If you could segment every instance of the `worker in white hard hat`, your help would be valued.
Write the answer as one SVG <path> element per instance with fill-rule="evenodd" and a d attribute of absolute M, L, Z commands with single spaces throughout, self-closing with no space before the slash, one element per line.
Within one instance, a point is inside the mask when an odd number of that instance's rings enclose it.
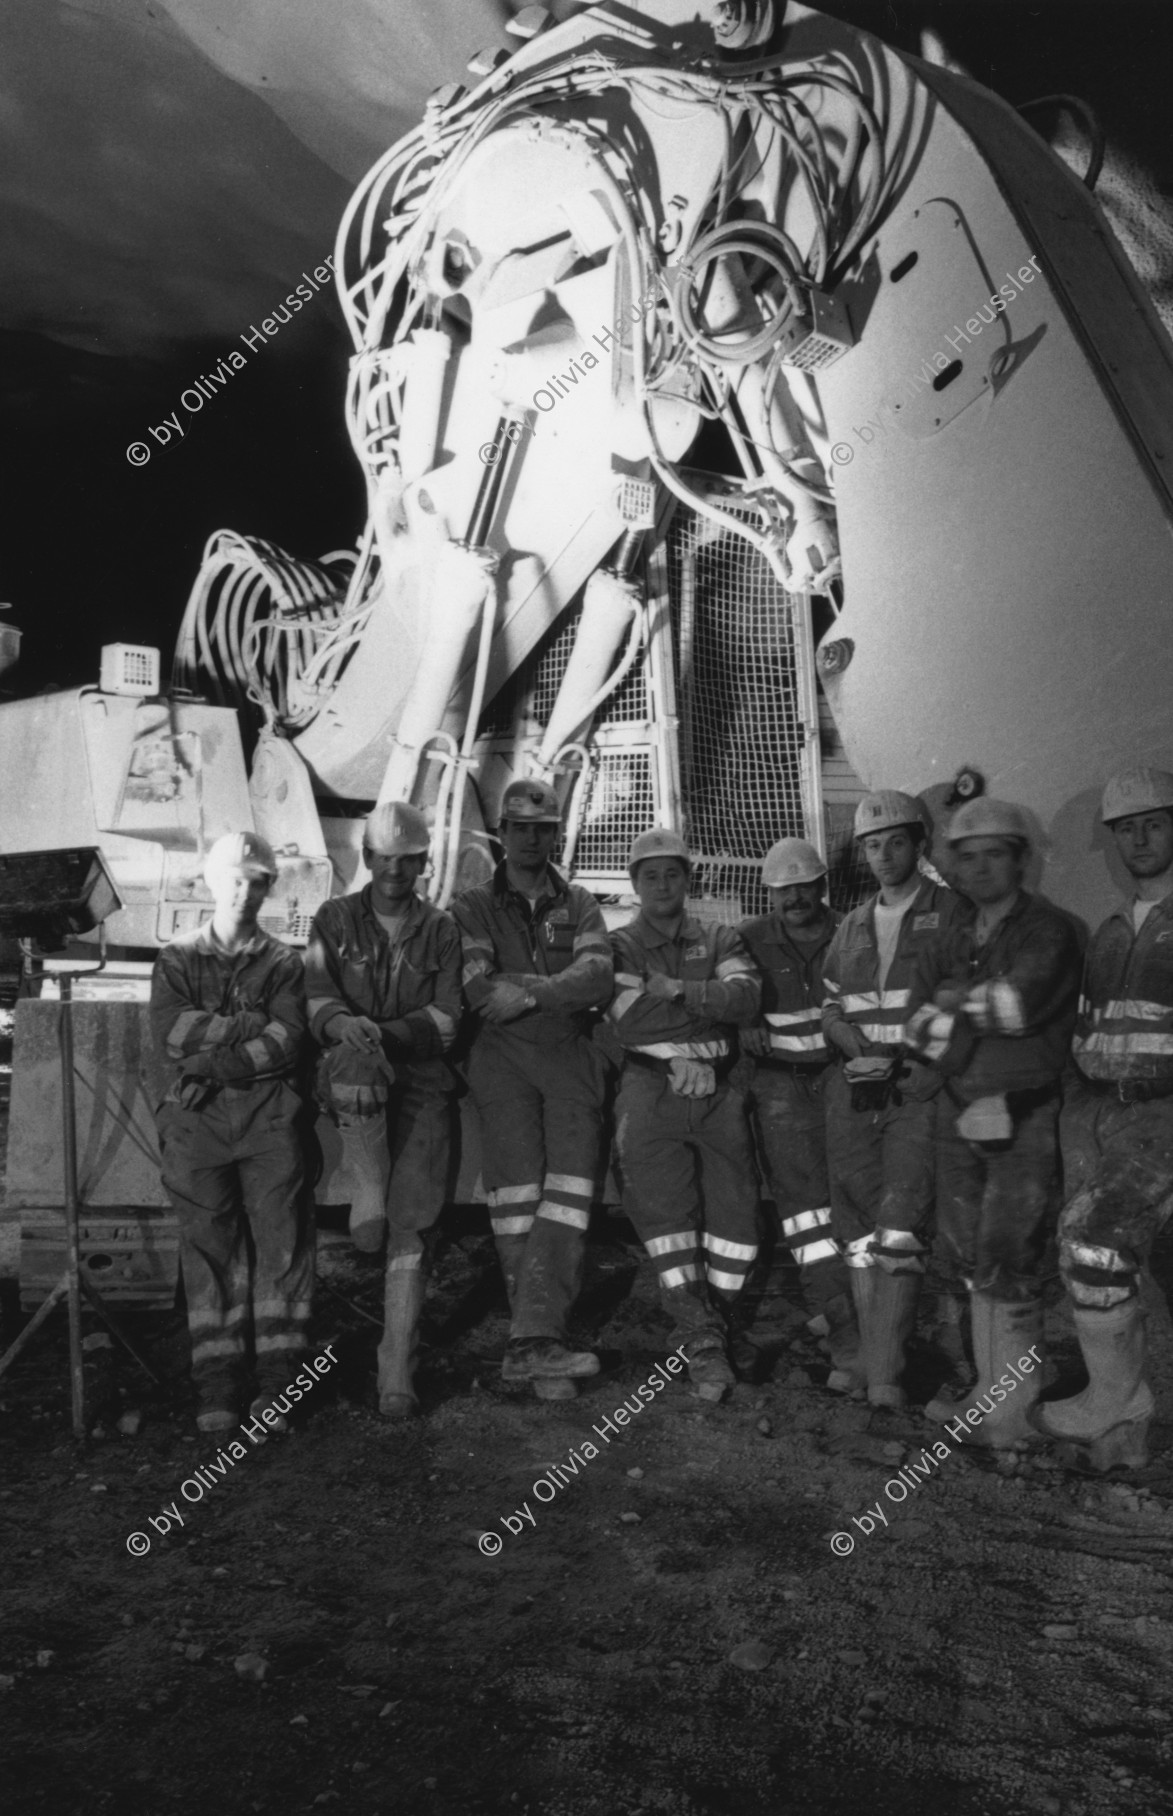
<path fill-rule="evenodd" d="M 822 1026 L 823 960 L 841 918 L 824 901 L 828 865 L 814 846 L 799 838 L 785 838 L 771 847 L 762 865 L 762 881 L 769 894 L 771 913 L 742 923 L 740 933 L 762 977 L 762 1003 L 759 1021 L 738 1031 L 741 1050 L 750 1060 L 747 1097 L 775 1217 L 766 1247 L 780 1260 L 785 1252 L 796 1264 L 812 1331 L 826 1340 L 833 1365 L 826 1384 L 834 1391 L 862 1395 L 866 1385 L 859 1353 L 860 1341 L 846 1263 L 831 1228 L 830 1190 L 827 1167 L 824 1089 L 831 1057 Z M 772 1265 L 768 1282 L 782 1285 L 783 1270 Z"/>
<path fill-rule="evenodd" d="M 313 1286 L 312 1217 L 305 1193 L 302 1147 L 297 1125 L 302 1102 L 295 1084 L 306 1028 L 303 968 L 300 957 L 260 929 L 259 913 L 279 871 L 274 853 L 262 837 L 248 831 L 225 834 L 210 848 L 204 872 L 215 906 L 211 920 L 161 950 L 151 980 L 151 1019 L 156 1051 L 168 1085 L 156 1112 L 162 1156 L 162 1179 L 176 1213 L 201 1432 L 233 1430 L 249 1400 L 254 1422 L 267 1410 L 269 1427 L 280 1429 L 292 1402 L 282 1394 L 305 1347 Z"/>
<path fill-rule="evenodd" d="M 445 1056 L 455 1039 L 461 1011 L 459 937 L 454 921 L 416 892 L 431 844 L 427 822 L 419 808 L 394 800 L 377 806 L 364 824 L 363 857 L 370 879 L 360 891 L 324 903 L 315 917 L 305 962 L 310 1031 L 321 1048 L 316 1075 L 317 1102 L 339 1129 L 344 1163 L 342 1181 L 350 1196 L 350 1235 L 357 1248 L 376 1253 L 387 1239 L 383 1335 L 377 1354 L 378 1411 L 389 1419 L 408 1418 L 420 1409 L 414 1381 L 419 1321 L 426 1288 L 426 1237 L 440 1215 L 448 1178 L 455 1080 Z"/>
<path fill-rule="evenodd" d="M 641 908 L 636 918 L 612 935 L 617 991 L 608 1013 L 625 1055 L 617 1106 L 617 1149 L 627 1192 L 627 1212 L 657 1267 L 662 1301 L 675 1320 L 674 1342 L 683 1349 L 695 1393 L 707 1400 L 720 1401 L 736 1379 L 726 1351 L 732 1322 L 758 1248 L 758 1187 L 743 1092 L 732 1083 L 734 1029 L 756 1019 L 760 995 L 759 976 L 739 934 L 732 927 L 703 923 L 687 911 L 690 865 L 687 843 L 673 831 L 654 829 L 635 838 L 628 867 Z"/>
<path fill-rule="evenodd" d="M 1144 1465 L 1154 1400 L 1146 1375 L 1145 1319 L 1139 1286 L 1155 1236 L 1168 1225 L 1173 1203 L 1173 772 L 1142 765 L 1113 778 L 1104 791 L 1101 816 L 1135 891 L 1097 930 L 1089 948 L 1073 1052 L 1077 1081 L 1068 1085 L 1060 1127 L 1067 1204 L 1059 1222 L 1061 1268 L 1090 1382 L 1081 1394 L 1040 1404 L 1033 1415 L 1039 1430 L 1067 1446 L 1074 1459 L 1097 1470 Z"/>
<path fill-rule="evenodd" d="M 503 794 L 498 825 L 505 856 L 490 882 L 464 892 L 452 906 L 462 936 L 465 998 L 479 1020 L 467 1073 L 481 1132 L 483 1177 L 511 1312 L 511 1334 L 501 1369 L 504 1381 L 530 1382 L 541 1399 L 574 1398 L 577 1379 L 599 1372 L 597 1355 L 569 1339 L 568 1320 L 581 1288 L 587 1229 L 602 1164 L 606 1062 L 591 1037 L 591 1014 L 609 1001 L 613 986 L 611 954 L 599 905 L 587 890 L 563 880 L 551 863 L 561 826 L 557 793 L 537 779 L 512 781 Z"/>
<path fill-rule="evenodd" d="M 925 947 L 947 929 L 962 906 L 956 893 L 920 870 L 929 828 L 924 808 L 915 797 L 894 789 L 865 795 L 855 811 L 854 834 L 880 891 L 844 916 L 824 959 L 823 1028 L 836 1063 L 826 1085 L 827 1133 L 833 1236 L 843 1248 L 857 1313 L 868 1402 L 878 1407 L 901 1408 L 907 1401 L 901 1381 L 906 1343 L 914 1328 L 934 1193 L 934 1102 L 942 1077 L 933 1067 L 905 1052 L 902 1035 L 918 958 Z"/>
<path fill-rule="evenodd" d="M 953 876 L 968 910 L 921 953 L 909 1006 L 907 1045 L 936 1064 L 946 1081 L 938 1106 L 937 1249 L 955 1294 L 969 1293 L 975 1393 L 955 1399 L 941 1394 L 925 1410 L 957 1435 L 1002 1451 L 1039 1443 L 1028 1413 L 1038 1393 L 1043 1365 L 1043 1313 L 1040 1270 L 1049 1219 L 1057 1205 L 1060 1087 L 1075 1019 L 1081 963 L 1078 937 L 1070 918 L 1022 887 L 1030 850 L 1030 825 L 1018 805 L 981 797 L 959 806 L 947 829 Z"/>

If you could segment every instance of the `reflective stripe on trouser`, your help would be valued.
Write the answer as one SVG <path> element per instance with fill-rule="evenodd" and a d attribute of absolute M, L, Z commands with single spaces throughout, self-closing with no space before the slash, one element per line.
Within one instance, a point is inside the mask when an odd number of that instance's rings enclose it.
<path fill-rule="evenodd" d="M 1135 1296 L 1154 1240 L 1173 1213 L 1173 1098 L 1126 1105 L 1111 1097 L 1076 1086 L 1069 1094 L 1060 1121 L 1065 1186 L 1069 1199 L 1059 1221 L 1060 1267 L 1066 1288 L 1077 1305 L 1106 1310 Z"/>
<path fill-rule="evenodd" d="M 192 1375 L 204 1407 L 234 1407 L 244 1385 L 251 1341 L 259 1390 L 283 1387 L 305 1348 L 313 1287 L 312 1221 L 305 1198 L 302 1150 L 294 1120 L 301 1106 L 296 1093 L 282 1081 L 266 1081 L 243 1091 L 222 1090 L 197 1112 L 165 1104 L 159 1116 L 163 1182 L 176 1213 L 192 1350 Z M 255 1256 L 250 1289 L 249 1232 Z"/>
<path fill-rule="evenodd" d="M 803 1301 L 809 1313 L 826 1316 L 828 1306 L 851 1290 L 841 1250 L 832 1233 L 827 1165 L 824 1093 L 828 1072 L 813 1068 L 810 1074 L 778 1070 L 760 1065 L 755 1068 L 748 1099 L 766 1186 L 775 1206 L 773 1253 L 766 1293 L 785 1288 L 789 1268 L 779 1265 L 788 1253 L 799 1267 L 799 1284 Z"/>
<path fill-rule="evenodd" d="M 919 1233 L 928 1220 L 934 1197 L 936 1098 L 922 1101 L 907 1098 L 880 1111 L 853 1111 L 850 1088 L 837 1065 L 826 1083 L 827 1145 L 833 1232 L 845 1251 L 862 1236 L 872 1236 L 879 1228 Z"/>
<path fill-rule="evenodd" d="M 663 1290 L 690 1292 L 703 1303 L 705 1284 L 725 1296 L 740 1292 L 757 1251 L 757 1183 L 742 1093 L 725 1084 L 709 1099 L 681 1098 L 671 1091 L 667 1075 L 630 1067 L 624 1073 L 618 1098 L 616 1143 L 625 1187 L 625 1209 L 657 1265 Z"/>
<path fill-rule="evenodd" d="M 1011 1142 L 997 1148 L 975 1144 L 957 1133 L 955 1123 L 963 1108 L 944 1092 L 939 1101 L 936 1247 L 945 1275 L 956 1292 L 968 1287 L 997 1301 L 1032 1301 L 1041 1288 L 1040 1272 L 1050 1212 L 1058 1205 L 1058 1096 L 1015 1115 Z"/>
<path fill-rule="evenodd" d="M 469 1062 L 469 1081 L 481 1129 L 483 1174 L 498 1251 L 511 1295 L 512 1337 L 565 1339 L 567 1318 L 580 1289 L 590 1204 L 600 1164 L 602 1140 L 603 1060 L 588 1039 L 577 1034 L 540 1045 L 490 1026 L 478 1033 Z"/>

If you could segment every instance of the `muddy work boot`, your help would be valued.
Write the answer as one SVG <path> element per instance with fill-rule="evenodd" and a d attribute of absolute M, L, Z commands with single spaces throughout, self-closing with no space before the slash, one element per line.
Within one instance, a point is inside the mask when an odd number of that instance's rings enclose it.
<path fill-rule="evenodd" d="M 1099 1473 L 1118 1467 L 1141 1468 L 1148 1462 L 1147 1433 L 1154 1409 L 1154 1397 L 1145 1377 L 1145 1315 L 1140 1299 L 1134 1297 L 1106 1310 L 1077 1307 L 1073 1318 L 1090 1381 L 1087 1388 L 1077 1396 L 1036 1406 L 1032 1420 L 1037 1430 L 1068 1449 L 1072 1461 Z"/>
<path fill-rule="evenodd" d="M 736 1376 L 726 1353 L 724 1340 L 718 1332 L 700 1334 L 689 1339 L 681 1346 L 685 1349 L 690 1381 L 696 1397 L 711 1403 L 720 1403 L 736 1381 Z"/>
<path fill-rule="evenodd" d="M 971 1294 L 971 1324 L 977 1379 L 972 1391 L 955 1399 L 941 1394 L 927 1402 L 925 1416 L 939 1423 L 964 1422 L 964 1435 L 973 1443 L 997 1450 L 1015 1450 L 1037 1444 L 1039 1435 L 1029 1416 L 1041 1384 L 1042 1356 L 1042 1309 L 1041 1300 L 1003 1301 L 981 1291 Z M 1017 1367 L 1022 1358 L 1029 1364 L 1025 1371 Z M 969 1419 L 970 1412 L 981 1417 Z"/>
<path fill-rule="evenodd" d="M 920 1272 L 889 1272 L 878 1266 L 872 1269 L 856 1271 L 852 1279 L 853 1292 L 862 1273 L 867 1273 L 869 1294 L 866 1306 L 860 1307 L 860 1325 L 868 1402 L 873 1406 L 899 1410 L 907 1405 L 907 1396 L 900 1382 L 905 1360 L 905 1346 L 913 1331 L 922 1277 Z"/>
<path fill-rule="evenodd" d="M 502 1380 L 508 1382 L 524 1382 L 549 1379 L 572 1380 L 596 1375 L 600 1368 L 598 1357 L 590 1350 L 575 1350 L 566 1343 L 554 1338 L 511 1338 L 502 1361 Z"/>
<path fill-rule="evenodd" d="M 385 1231 L 385 1206 L 390 1174 L 390 1157 L 388 1144 L 386 1115 L 381 1108 L 373 1115 L 362 1116 L 352 1115 L 340 1116 L 338 1124 L 343 1150 L 345 1188 L 350 1198 L 349 1234 L 355 1247 L 364 1253 L 378 1253 Z"/>

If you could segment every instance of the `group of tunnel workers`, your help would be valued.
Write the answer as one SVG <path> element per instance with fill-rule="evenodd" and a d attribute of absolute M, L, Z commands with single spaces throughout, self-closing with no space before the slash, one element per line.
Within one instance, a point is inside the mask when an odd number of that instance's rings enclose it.
<path fill-rule="evenodd" d="M 209 854 L 213 919 L 160 953 L 151 990 L 154 1031 L 169 1083 L 158 1113 L 164 1182 L 177 1212 L 201 1429 L 228 1430 L 245 1402 L 281 1423 L 291 1404 L 281 1391 L 304 1348 L 314 1272 L 297 1084 L 307 1049 L 315 1053 L 314 1098 L 340 1130 L 355 1246 L 386 1251 L 384 1330 L 378 1353 L 379 1411 L 398 1419 L 419 1410 L 413 1375 L 430 1231 L 448 1190 L 456 1079 L 449 1056 L 471 1022 L 465 1072 L 481 1134 L 483 1180 L 512 1319 L 501 1375 L 547 1399 L 569 1399 L 600 1363 L 567 1329 L 581 1289 L 587 1228 L 606 1162 L 606 1114 L 615 1066 L 614 1139 L 626 1210 L 653 1263 L 695 1393 L 718 1402 L 754 1359 L 753 1324 L 772 1247 L 793 1257 L 811 1326 L 829 1352 L 828 1388 L 883 1408 L 903 1408 L 905 1353 L 930 1255 L 950 1287 L 944 1307 L 956 1359 L 967 1306 L 973 1391 L 932 1399 L 924 1412 L 999 1450 L 1055 1439 L 1096 1470 L 1144 1463 L 1151 1414 L 1139 1281 L 1154 1237 L 1173 1207 L 1173 774 L 1139 766 L 1106 785 L 1101 816 L 1134 890 L 1082 951 L 1073 921 L 1023 886 L 1033 839 L 1020 807 L 980 796 L 959 806 L 946 827 L 948 884 L 927 860 L 928 818 L 917 798 L 885 789 L 860 801 L 853 830 L 879 891 L 841 918 L 825 902 L 826 864 L 807 842 L 782 839 L 763 861 L 771 912 L 732 928 L 691 912 L 689 849 L 676 833 L 653 829 L 634 840 L 629 869 L 639 912 L 609 936 L 597 900 L 552 867 L 561 814 L 555 793 L 540 780 L 511 782 L 500 806 L 501 861 L 492 877 L 441 912 L 416 893 L 430 843 L 424 815 L 404 802 L 377 807 L 365 826 L 366 887 L 320 908 L 304 962 L 257 925 L 277 862 L 257 834 L 227 834 Z M 1073 1398 L 1042 1401 L 1042 1255 L 1061 1203 L 1058 1252 L 1090 1383 Z M 777 1222 L 764 1230 L 758 1163 Z"/>

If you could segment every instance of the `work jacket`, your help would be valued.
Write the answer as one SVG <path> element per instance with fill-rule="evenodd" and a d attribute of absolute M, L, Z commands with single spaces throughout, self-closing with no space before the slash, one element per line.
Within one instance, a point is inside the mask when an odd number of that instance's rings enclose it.
<path fill-rule="evenodd" d="M 367 1016 L 380 1026 L 387 1056 L 397 1062 L 438 1058 L 453 1044 L 462 1008 L 460 989 L 461 952 L 459 934 L 451 916 L 414 895 L 394 942 L 375 914 L 371 885 L 360 892 L 325 902 L 315 917 L 306 957 L 306 982 L 310 1031 L 319 1044 L 333 1044 L 330 1024 L 339 1014 Z"/>
<path fill-rule="evenodd" d="M 614 988 L 611 954 L 600 907 L 588 890 L 566 882 L 549 866 L 541 896 L 533 903 L 509 885 L 504 862 L 489 883 L 468 890 L 453 902 L 452 912 L 459 929 L 463 953 L 464 995 L 473 1010 L 482 1007 L 499 978 L 523 986 L 535 997 L 536 1007 L 507 1022 L 508 1034 L 543 1045 L 587 1030 L 587 1011 L 607 1004 Z"/>
<path fill-rule="evenodd" d="M 761 990 L 759 974 L 740 934 L 730 926 L 705 924 L 686 914 L 675 938 L 653 927 L 641 913 L 612 935 L 616 994 L 607 1014 L 623 1047 L 666 1062 L 678 1057 L 717 1062 L 730 1054 L 732 1028 L 751 1023 L 757 1017 Z M 683 997 L 670 1001 L 647 993 L 646 980 L 654 972 L 684 982 Z"/>
<path fill-rule="evenodd" d="M 823 1030 L 821 1008 L 824 995 L 823 962 L 841 917 L 829 909 L 824 910 L 818 942 L 803 944 L 789 937 L 782 916 L 776 913 L 743 922 L 739 931 L 762 977 L 761 1018 L 769 1028 L 771 1055 L 788 1063 L 817 1065 L 826 1064 L 831 1057 Z"/>
<path fill-rule="evenodd" d="M 990 1095 L 1042 1089 L 1056 1084 L 1066 1062 L 1076 1011 L 1081 963 L 1079 941 L 1072 921 L 1042 899 L 1020 891 L 1013 907 L 983 946 L 975 938 L 976 910 L 969 902 L 947 930 L 921 953 L 913 986 L 906 1037 L 908 1045 L 935 1063 L 949 1079 L 951 1093 L 967 1102 Z M 942 1010 L 935 1000 L 942 990 L 950 993 L 950 1005 Z M 961 1006 L 954 1006 L 956 991 L 966 992 Z"/>
<path fill-rule="evenodd" d="M 259 929 L 243 949 L 231 956 L 218 944 L 210 921 L 160 950 L 152 976 L 150 1014 L 157 1059 L 163 1075 L 164 1100 L 196 1107 L 200 1092 L 183 1081 L 202 1080 L 203 1096 L 221 1087 L 237 1091 L 296 1072 L 306 1028 L 303 964 L 299 955 Z"/>
<path fill-rule="evenodd" d="M 823 1028 L 827 1035 L 835 1023 L 848 1023 L 877 1046 L 901 1045 L 908 1012 L 909 998 L 920 954 L 948 928 L 963 906 L 958 893 L 925 878 L 902 920 L 896 950 L 882 990 L 879 986 L 879 952 L 875 929 L 875 912 L 879 893 L 846 915 L 834 935 L 824 961 Z"/>
<path fill-rule="evenodd" d="M 1173 893 L 1154 905 L 1138 934 L 1134 932 L 1131 903 L 1118 908 L 1097 930 L 1088 952 L 1073 1054 L 1079 1070 L 1090 1079 L 1173 1078 Z"/>

